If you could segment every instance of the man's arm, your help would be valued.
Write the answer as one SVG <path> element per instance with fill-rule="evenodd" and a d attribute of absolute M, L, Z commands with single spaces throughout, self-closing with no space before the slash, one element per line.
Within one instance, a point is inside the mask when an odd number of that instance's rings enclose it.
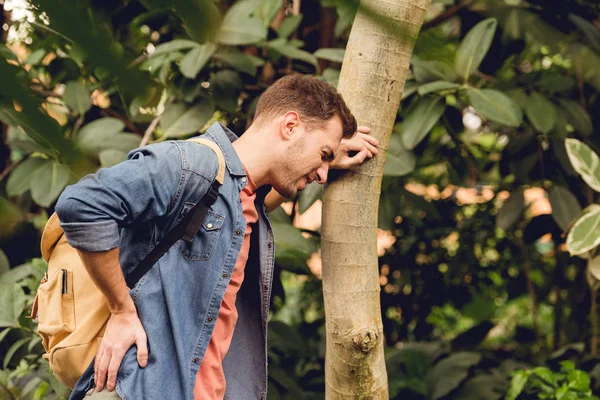
<path fill-rule="evenodd" d="M 379 141 L 375 138 L 369 135 L 370 128 L 363 126 L 359 126 L 355 135 L 350 139 L 342 139 L 339 152 L 335 159 L 330 163 L 330 168 L 335 169 L 348 169 L 360 164 L 368 158 L 371 158 L 378 153 L 378 149 Z M 264 204 L 269 213 L 281 205 L 286 199 L 273 189 L 266 196 Z"/>

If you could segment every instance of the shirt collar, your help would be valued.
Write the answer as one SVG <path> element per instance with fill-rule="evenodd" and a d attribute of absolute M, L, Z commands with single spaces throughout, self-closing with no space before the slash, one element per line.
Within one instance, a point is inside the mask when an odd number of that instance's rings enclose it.
<path fill-rule="evenodd" d="M 231 144 L 239 137 L 226 127 L 217 122 L 216 122 L 207 130 L 206 134 L 212 138 L 222 150 L 228 170 L 231 175 L 242 176 L 246 176 L 246 173 L 240 159 Z"/>

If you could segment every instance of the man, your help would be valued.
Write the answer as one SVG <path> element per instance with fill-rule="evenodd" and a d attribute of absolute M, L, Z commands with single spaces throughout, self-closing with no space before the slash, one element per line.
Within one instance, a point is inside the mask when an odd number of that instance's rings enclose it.
<path fill-rule="evenodd" d="M 127 288 L 124 278 L 207 191 L 217 172 L 217 157 L 210 148 L 188 141 L 175 141 L 152 145 L 131 152 L 127 161 L 84 178 L 77 184 L 67 188 L 55 207 L 69 243 L 78 250 L 91 277 L 106 297 L 111 313 L 102 342 L 93 363 L 78 381 L 71 398 L 93 397 L 137 399 L 266 399 L 267 377 L 266 335 L 274 257 L 273 235 L 266 212 L 277 207 L 285 197 L 292 198 L 310 182 L 326 183 L 329 167 L 349 168 L 376 154 L 378 142 L 366 134 L 369 128 L 361 128 L 355 137 L 356 121 L 335 88 L 312 77 L 293 75 L 278 80 L 260 98 L 253 123 L 239 139 L 226 128 L 214 123 L 205 136 L 217 143 L 226 159 L 225 180 L 218 197 L 192 243 L 178 241 L 133 288 Z M 265 200 L 272 186 L 274 192 Z"/>

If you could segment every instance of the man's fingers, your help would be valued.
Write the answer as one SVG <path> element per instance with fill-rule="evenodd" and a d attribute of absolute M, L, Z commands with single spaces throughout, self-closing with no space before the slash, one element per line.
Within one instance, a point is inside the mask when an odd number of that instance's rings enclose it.
<path fill-rule="evenodd" d="M 370 132 L 370 128 L 367 126 L 358 126 L 357 128 L 357 132 L 365 133 L 369 133 Z"/>
<path fill-rule="evenodd" d="M 371 153 L 375 155 L 378 154 L 379 151 L 378 148 L 367 142 L 365 142 L 364 145 L 367 150 Z"/>
<path fill-rule="evenodd" d="M 142 368 L 146 367 L 148 360 L 147 338 L 145 334 L 143 334 L 138 336 L 138 338 L 135 343 L 136 343 L 137 349 L 137 359 L 138 363 Z"/>
<path fill-rule="evenodd" d="M 102 391 L 105 385 L 108 367 L 110 363 L 111 356 L 109 351 L 105 350 L 96 370 L 97 381 L 96 379 L 95 382 L 97 391 Z"/>
<path fill-rule="evenodd" d="M 121 349 L 115 350 L 112 353 L 110 362 L 108 366 L 108 371 L 107 369 L 108 376 L 106 384 L 108 391 L 113 391 L 115 387 L 117 375 L 120 365 L 125 353 L 125 351 Z"/>
<path fill-rule="evenodd" d="M 98 383 L 98 369 L 104 353 L 102 344 L 100 346 L 95 357 L 94 362 L 94 381 Z"/>

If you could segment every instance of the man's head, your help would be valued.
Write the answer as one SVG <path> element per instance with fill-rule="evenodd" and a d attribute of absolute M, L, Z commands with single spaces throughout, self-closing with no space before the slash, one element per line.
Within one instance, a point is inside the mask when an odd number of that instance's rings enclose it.
<path fill-rule="evenodd" d="M 254 123 L 261 127 L 269 129 L 274 136 L 273 155 L 277 160 L 277 167 L 273 169 L 270 175 L 269 183 L 282 195 L 289 198 L 293 197 L 309 183 L 315 180 L 321 183 L 326 183 L 329 164 L 335 157 L 342 138 L 350 138 L 355 134 L 357 127 L 356 120 L 334 87 L 313 77 L 301 75 L 291 75 L 280 79 L 265 91 L 257 105 Z"/>

